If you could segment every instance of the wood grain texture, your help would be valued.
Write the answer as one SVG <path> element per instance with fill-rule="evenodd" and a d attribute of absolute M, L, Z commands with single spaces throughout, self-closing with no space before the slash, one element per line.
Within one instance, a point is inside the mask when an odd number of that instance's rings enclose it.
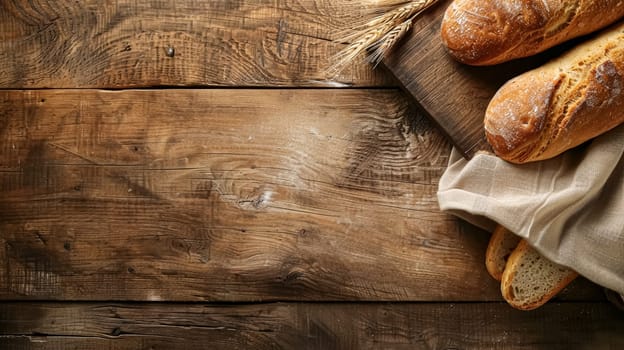
<path fill-rule="evenodd" d="M 444 139 L 419 118 L 408 113 L 405 101 L 394 91 L 256 90 L 175 90 L 114 92 L 70 90 L 0 92 L 0 109 L 4 114 L 0 135 L 0 192 L 0 227 L 3 248 L 0 295 L 4 298 L 171 300 L 350 299 L 496 299 L 499 293 L 488 280 L 480 261 L 486 238 L 483 234 L 465 235 L 455 220 L 439 212 L 435 196 L 437 180 L 447 161 L 449 148 Z M 469 287 L 462 286 L 470 275 Z"/>
<path fill-rule="evenodd" d="M 486 67 L 474 67 L 461 64 L 448 55 L 440 37 L 440 27 L 444 11 L 453 0 L 443 0 L 415 20 L 414 27 L 407 37 L 383 63 L 386 69 L 412 98 L 412 102 L 420 106 L 422 110 L 449 138 L 459 151 L 469 158 L 480 150 L 491 151 L 484 134 L 483 120 L 488 103 L 500 86 L 513 77 L 525 71 L 538 66 L 567 49 L 576 41 L 558 47 L 536 56 L 499 65 Z"/>
<path fill-rule="evenodd" d="M 391 79 L 364 63 L 354 64 L 337 77 L 331 79 L 324 73 L 331 57 L 341 49 L 342 45 L 334 43 L 335 33 L 349 28 L 361 17 L 371 11 L 348 1 L 306 0 L 233 0 L 225 1 L 159 0 L 76 1 L 70 0 L 2 0 L 0 4 L 0 88 L 115 88 L 157 86 L 310 86 L 326 87 L 387 85 Z M 173 57 L 166 55 L 169 47 L 174 48 Z"/>
<path fill-rule="evenodd" d="M 290 300 L 501 300 L 498 286 L 487 275 L 483 261 L 488 236 L 439 211 L 436 199 L 437 182 L 448 161 L 449 147 L 444 138 L 410 110 L 399 92 L 384 90 L 201 90 L 180 89 L 149 91 L 40 90 L 0 92 L 0 213 L 0 299 L 231 301 Z M 578 294 L 581 300 L 596 294 L 591 291 Z"/>
<path fill-rule="evenodd" d="M 73 348 L 78 349 L 104 348 L 113 350 L 146 349 L 318 349 L 618 349 L 624 348 L 624 314 L 608 303 L 573 303 L 551 304 L 533 312 L 523 312 L 512 309 L 502 303 L 430 304 L 399 303 L 335 304 L 283 303 L 240 305 L 139 304 L 66 303 L 1 303 L 0 308 L 0 341 L 14 350 Z"/>

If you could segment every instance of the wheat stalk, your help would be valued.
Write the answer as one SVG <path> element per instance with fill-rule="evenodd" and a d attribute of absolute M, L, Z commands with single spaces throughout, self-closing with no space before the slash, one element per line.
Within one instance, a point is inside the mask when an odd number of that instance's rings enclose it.
<path fill-rule="evenodd" d="M 355 27 L 350 31 L 339 35 L 340 39 L 335 41 L 341 43 L 352 42 L 331 59 L 333 63 L 328 69 L 329 73 L 336 74 L 340 73 L 345 67 L 363 53 L 373 49 L 374 51 L 367 59 L 376 65 L 380 62 L 401 38 L 408 32 L 411 27 L 413 19 L 439 0 L 415 0 L 386 12 L 362 25 Z"/>
<path fill-rule="evenodd" d="M 381 39 L 388 31 L 392 29 L 387 23 L 379 28 L 373 28 L 353 34 L 358 38 L 331 59 L 334 63 L 330 68 L 330 72 L 337 73 L 341 71 L 351 62 L 363 52 Z"/>
<path fill-rule="evenodd" d="M 367 60 L 375 66 L 381 62 L 381 61 L 391 50 L 404 36 L 411 28 L 413 20 L 409 19 L 404 22 L 398 25 L 386 34 L 369 48 L 373 52 L 368 56 Z"/>
<path fill-rule="evenodd" d="M 374 26 L 378 25 L 382 23 L 394 23 L 401 22 L 411 17 L 416 13 L 421 11 L 436 1 L 432 0 L 415 0 L 409 2 L 405 5 L 399 7 L 392 11 L 387 12 L 384 14 L 368 22 L 368 26 Z"/>

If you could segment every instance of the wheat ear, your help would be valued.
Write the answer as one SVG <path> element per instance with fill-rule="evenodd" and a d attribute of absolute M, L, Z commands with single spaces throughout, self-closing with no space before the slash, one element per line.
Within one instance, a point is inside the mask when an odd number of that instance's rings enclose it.
<path fill-rule="evenodd" d="M 372 53 L 368 56 L 367 60 L 375 66 L 381 62 L 381 61 L 391 50 L 405 35 L 411 28 L 413 20 L 409 19 L 395 27 L 370 47 Z"/>
<path fill-rule="evenodd" d="M 352 42 L 332 58 L 332 64 L 328 70 L 330 73 L 337 74 L 364 52 L 373 49 L 375 50 L 369 57 L 369 61 L 376 64 L 380 62 L 400 39 L 408 32 L 411 27 L 413 19 L 439 0 L 415 0 L 383 14 L 354 29 L 349 33 L 343 33 L 337 41 L 341 43 L 348 42 Z"/>

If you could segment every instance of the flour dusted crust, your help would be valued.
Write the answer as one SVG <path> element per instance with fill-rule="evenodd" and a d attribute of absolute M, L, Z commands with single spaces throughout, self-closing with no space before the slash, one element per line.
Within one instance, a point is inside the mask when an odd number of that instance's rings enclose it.
<path fill-rule="evenodd" d="M 590 33 L 609 25 L 624 15 L 624 0 L 618 0 L 491 0 L 455 0 L 448 6 L 443 19 L 441 29 L 442 40 L 451 55 L 461 62 L 472 65 L 490 65 L 536 54 L 572 38 Z"/>
<path fill-rule="evenodd" d="M 556 59 L 538 68 L 525 73 L 509 81 L 499 89 L 488 105 L 484 121 L 486 137 L 492 148 L 499 157 L 514 163 L 523 163 L 551 158 L 611 129 L 624 122 L 624 22 L 615 25 Z"/>

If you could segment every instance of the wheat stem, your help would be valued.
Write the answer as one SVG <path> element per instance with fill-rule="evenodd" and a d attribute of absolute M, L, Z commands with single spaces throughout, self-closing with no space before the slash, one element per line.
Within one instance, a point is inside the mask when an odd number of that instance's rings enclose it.
<path fill-rule="evenodd" d="M 373 53 L 368 57 L 368 61 L 377 65 L 410 29 L 414 18 L 439 0 L 415 0 L 389 11 L 346 33 L 342 33 L 337 41 L 342 43 L 347 42 L 352 42 L 331 59 L 333 63 L 328 70 L 331 73 L 336 74 L 343 70 L 345 67 L 363 53 L 372 49 Z"/>
<path fill-rule="evenodd" d="M 393 11 L 388 12 L 372 20 L 368 24 L 368 26 L 375 26 L 381 23 L 395 23 L 402 22 L 407 19 L 411 17 L 416 13 L 421 11 L 437 0 L 416 0 L 412 1 L 405 5 L 400 7 Z"/>

